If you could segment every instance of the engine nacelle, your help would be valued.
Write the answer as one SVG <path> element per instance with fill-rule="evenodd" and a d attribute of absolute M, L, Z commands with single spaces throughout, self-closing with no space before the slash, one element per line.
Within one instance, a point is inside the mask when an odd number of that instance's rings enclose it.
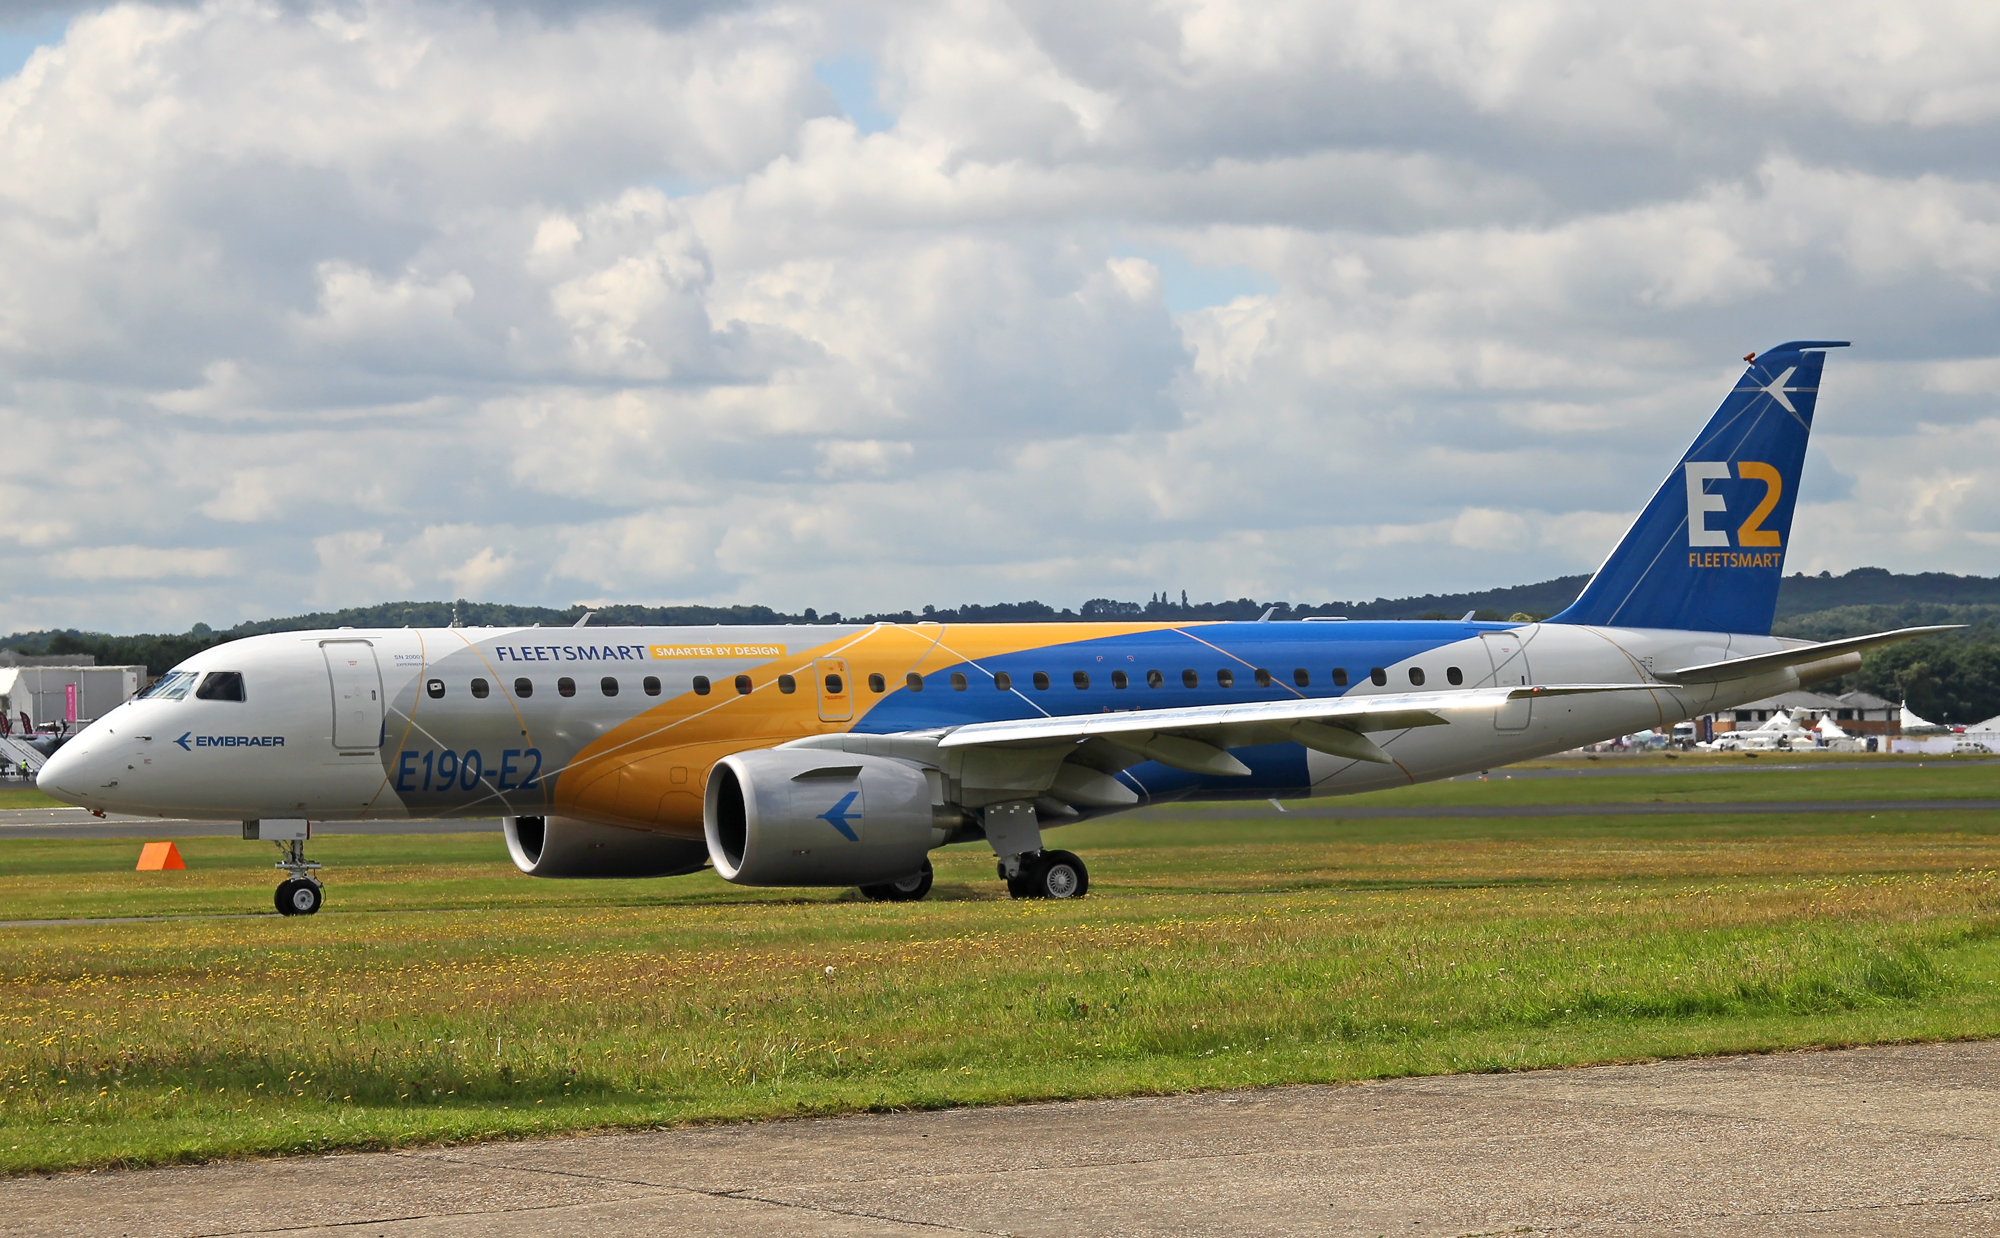
<path fill-rule="evenodd" d="M 708 854 L 718 873 L 734 883 L 763 886 L 852 886 L 898 880 L 920 871 L 928 851 L 944 842 L 949 831 L 939 826 L 930 777 L 922 767 L 896 759 L 820 750 L 777 748 L 738 753 L 719 760 L 709 776 L 703 809 Z"/>
<path fill-rule="evenodd" d="M 649 832 L 561 817 L 503 817 L 503 830 L 511 857 L 521 871 L 531 876 L 558 878 L 634 878 L 672 876 L 695 872 L 707 865 L 707 849 L 702 843 Z"/>

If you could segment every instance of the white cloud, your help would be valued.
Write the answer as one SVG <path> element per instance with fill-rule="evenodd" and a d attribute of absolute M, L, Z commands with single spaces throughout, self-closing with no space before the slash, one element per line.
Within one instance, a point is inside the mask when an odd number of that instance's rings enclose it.
<path fill-rule="evenodd" d="M 59 578 L 87 580 L 163 580 L 229 576 L 237 570 L 234 554 L 226 549 L 159 548 L 134 545 L 117 545 L 75 549 L 45 556 L 44 561 L 51 575 Z"/>
<path fill-rule="evenodd" d="M 88 8 L 0 89 L 0 437 L 9 447 L 0 626 L 145 627 L 412 596 L 748 601 L 851 611 L 1039 594 L 1059 603 L 1164 590 L 1316 600 L 1512 583 L 1591 568 L 1732 380 L 1741 353 L 1800 336 L 1856 339 L 1829 363 L 1815 449 L 1846 481 L 1808 494 L 1791 549 L 1794 567 L 1993 570 L 2000 196 L 1990 156 L 2000 122 L 2000 17 L 1983 4 L 1706 0 L 1673 8 L 1199 0 L 821 8 L 768 2 L 698 9 L 205 0 Z M 854 56 L 876 66 L 888 128 L 864 134 L 838 112 L 812 66 Z M 1192 270 L 1236 273 L 1242 292 L 1174 299 Z"/>

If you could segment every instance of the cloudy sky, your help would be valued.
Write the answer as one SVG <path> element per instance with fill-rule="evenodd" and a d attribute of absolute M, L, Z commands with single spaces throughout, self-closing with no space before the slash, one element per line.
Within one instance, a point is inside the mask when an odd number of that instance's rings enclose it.
<path fill-rule="evenodd" d="M 2000 7 L 1987 2 L 1426 3 L 1398 0 L 735 4 L 219 1 L 0 9 L 0 628 L 159 630 L 402 598 L 760 603 L 839 610 L 1172 592 L 1312 601 L 1520 583 L 1592 568 L 1741 370 L 1740 354 L 1794 338 L 1852 338 L 1830 362 L 1788 569 L 2000 570 Z"/>

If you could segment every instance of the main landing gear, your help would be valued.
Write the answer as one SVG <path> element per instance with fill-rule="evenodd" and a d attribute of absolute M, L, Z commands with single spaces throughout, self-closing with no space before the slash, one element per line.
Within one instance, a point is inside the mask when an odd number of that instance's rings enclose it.
<path fill-rule="evenodd" d="M 1053 850 L 1020 857 L 1018 874 L 1009 878 L 1005 860 L 998 865 L 999 875 L 1006 883 L 1011 897 L 1017 899 L 1043 898 L 1066 899 L 1083 897 L 1088 891 L 1088 872 L 1082 860 L 1072 852 Z"/>
<path fill-rule="evenodd" d="M 276 910 L 284 916 L 313 915 L 319 910 L 323 901 L 323 887 L 316 875 L 322 864 L 304 859 L 304 839 L 276 842 L 284 858 L 273 866 L 286 871 L 291 875 L 276 888 L 274 899 Z"/>
<path fill-rule="evenodd" d="M 863 886 L 859 887 L 861 893 L 869 899 L 877 901 L 917 901 L 923 899 L 931 890 L 933 883 L 933 870 L 930 862 L 926 859 L 921 870 L 917 873 L 897 881 Z"/>

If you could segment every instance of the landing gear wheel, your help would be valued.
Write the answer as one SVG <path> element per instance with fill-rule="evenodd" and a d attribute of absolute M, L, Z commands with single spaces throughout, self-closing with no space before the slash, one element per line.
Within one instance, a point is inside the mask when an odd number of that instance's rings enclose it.
<path fill-rule="evenodd" d="M 923 899 L 932 889 L 934 874 L 930 862 L 926 859 L 921 870 L 917 873 L 896 881 L 858 887 L 861 893 L 869 899 L 877 901 L 917 901 Z"/>
<path fill-rule="evenodd" d="M 282 916 L 314 915 L 319 910 L 323 900 L 322 890 L 318 883 L 303 879 L 296 878 L 287 880 L 278 886 L 274 898 L 277 910 Z"/>
<path fill-rule="evenodd" d="M 1088 874 L 1084 863 L 1073 853 L 1065 851 L 1046 851 L 1035 857 L 1023 859 L 1019 876 L 1008 882 L 1010 895 L 1016 898 L 1036 898 L 1067 899 L 1084 897 L 1088 890 Z"/>

